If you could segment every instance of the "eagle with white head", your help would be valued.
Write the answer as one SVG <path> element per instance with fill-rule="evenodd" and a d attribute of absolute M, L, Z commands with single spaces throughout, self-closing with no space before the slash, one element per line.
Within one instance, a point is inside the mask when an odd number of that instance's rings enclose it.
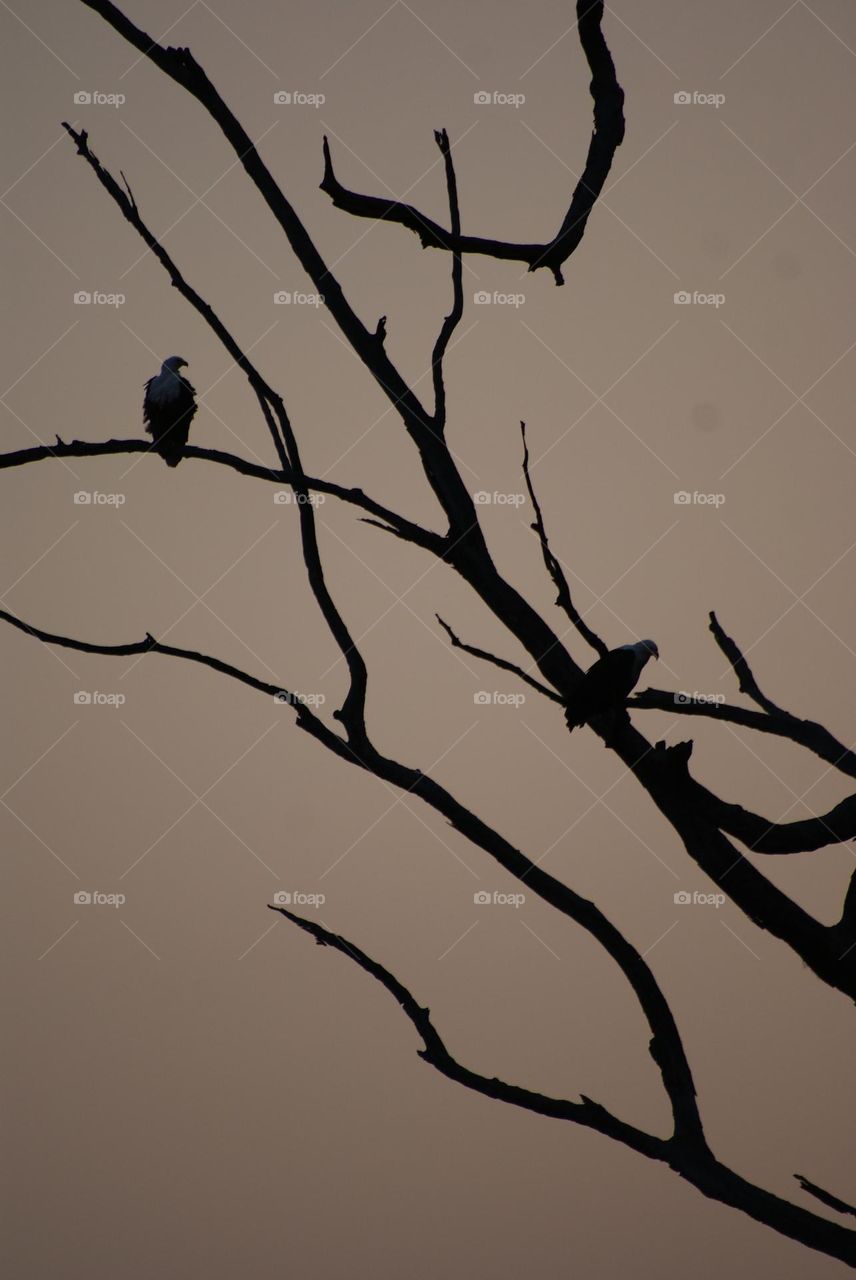
<path fill-rule="evenodd" d="M 642 640 L 613 649 L 597 660 L 582 677 L 566 704 L 566 719 L 570 730 L 585 724 L 592 716 L 616 711 L 624 707 L 627 698 L 639 680 L 644 666 L 650 657 L 659 658 L 658 646 L 651 640 Z"/>
<path fill-rule="evenodd" d="M 188 364 L 181 356 L 171 356 L 164 361 L 159 373 L 146 382 L 143 406 L 143 415 L 146 431 L 153 436 L 153 447 L 170 467 L 175 467 L 181 461 L 188 438 L 190 425 L 197 408 L 195 389 L 179 371 Z"/>

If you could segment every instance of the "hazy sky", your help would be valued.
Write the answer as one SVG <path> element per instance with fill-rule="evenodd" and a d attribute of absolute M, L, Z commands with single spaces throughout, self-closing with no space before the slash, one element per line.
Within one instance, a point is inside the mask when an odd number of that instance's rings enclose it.
<path fill-rule="evenodd" d="M 450 1048 L 469 1066 L 548 1093 L 593 1096 L 630 1121 L 665 1133 L 668 1116 L 641 1015 L 619 973 L 588 936 L 537 900 L 478 907 L 473 895 L 520 889 L 430 811 L 337 761 L 295 729 L 290 710 L 202 668 L 160 657 L 116 659 L 55 650 L 3 628 L 1 827 L 5 854 L 9 1270 L 22 1280 L 183 1277 L 483 1277 L 834 1278 L 845 1268 L 784 1240 L 604 1138 L 467 1094 L 419 1062 L 415 1032 L 370 978 L 265 910 L 275 891 L 325 896 L 317 917 L 396 972 L 433 1014 Z M 663 657 L 650 682 L 708 696 L 739 697 L 706 625 L 710 608 L 743 646 L 770 696 L 853 742 L 856 286 L 856 14 L 846 0 L 614 1 L 603 24 L 626 95 L 627 137 L 563 288 L 517 264 L 466 259 L 466 310 L 448 358 L 449 439 L 470 489 L 492 495 L 483 519 L 499 567 L 564 632 L 523 506 L 518 420 L 527 419 L 534 479 L 578 605 L 611 646 L 653 635 Z M 0 405 L 4 450 L 70 438 L 140 437 L 142 385 L 168 354 L 183 354 L 202 401 L 191 438 L 271 464 L 273 453 L 247 384 L 77 156 L 59 121 L 87 128 L 94 153 L 129 182 L 144 217 L 287 402 L 308 470 L 368 491 L 439 529 L 440 517 L 399 420 L 340 338 L 263 204 L 207 115 L 81 3 L 0 6 L 5 66 L 2 220 L 6 283 Z M 733 906 L 675 905 L 675 892 L 712 890 L 638 785 L 587 730 L 568 737 L 560 711 L 510 678 L 450 649 L 433 616 L 439 611 L 468 642 L 522 656 L 454 575 L 328 500 L 317 512 L 330 584 L 370 666 L 369 723 L 380 749 L 431 773 L 547 869 L 599 903 L 651 963 L 680 1024 L 713 1148 L 741 1173 L 802 1204 L 795 1171 L 853 1201 L 852 1012 L 776 940 L 756 930 Z M 128 0 L 126 12 L 153 36 L 191 48 L 248 130 L 366 324 L 388 316 L 388 351 L 426 399 L 431 345 L 450 300 L 449 261 L 401 228 L 350 219 L 318 191 L 325 133 L 344 184 L 400 196 L 445 222 L 445 188 L 433 130 L 444 125 L 454 141 L 464 230 L 518 240 L 547 239 L 559 224 L 588 145 L 592 102 L 568 2 L 354 0 L 352 4 Z M 196 460 L 169 471 L 154 455 L 53 461 L 2 473 L 3 606 L 43 628 L 109 644 L 155 637 L 206 651 L 315 697 L 328 716 L 344 695 L 344 669 L 305 584 L 294 506 L 274 504 L 272 487 Z M 650 738 L 695 739 L 694 772 L 728 798 L 780 820 L 822 812 L 847 794 L 846 780 L 795 747 L 696 720 L 642 711 L 634 717 Z M 854 859 L 850 845 L 762 863 L 765 873 L 825 922 L 837 918 Z M 79 893 L 124 896 L 120 905 L 74 902 Z"/>

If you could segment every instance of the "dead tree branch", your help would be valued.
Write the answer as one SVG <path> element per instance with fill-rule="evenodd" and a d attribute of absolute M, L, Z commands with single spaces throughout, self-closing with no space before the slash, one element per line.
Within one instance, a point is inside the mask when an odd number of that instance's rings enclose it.
<path fill-rule="evenodd" d="M 476 236 L 463 236 L 453 220 L 448 231 L 411 205 L 397 201 L 356 193 L 344 187 L 335 176 L 328 140 L 324 139 L 324 174 L 320 187 L 331 199 L 335 206 L 354 216 L 397 223 L 414 232 L 424 247 L 440 248 L 456 254 L 467 253 L 483 254 L 499 260 L 523 261 L 531 272 L 542 267 L 551 271 L 558 286 L 564 283 L 562 267 L 582 241 L 590 213 L 602 191 L 617 149 L 624 137 L 623 91 L 618 82 L 613 61 L 601 29 L 604 11 L 602 0 L 576 0 L 578 37 L 592 74 L 591 91 L 594 107 L 594 124 L 585 165 L 560 228 L 550 241 L 539 243 L 518 244 Z"/>

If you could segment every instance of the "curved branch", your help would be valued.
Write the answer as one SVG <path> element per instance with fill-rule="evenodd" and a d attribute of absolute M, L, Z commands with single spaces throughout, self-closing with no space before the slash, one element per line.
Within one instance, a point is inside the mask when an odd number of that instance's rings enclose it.
<path fill-rule="evenodd" d="M 784 823 L 771 822 L 739 805 L 726 803 L 697 783 L 700 791 L 705 793 L 700 803 L 708 817 L 722 830 L 738 838 L 753 852 L 772 855 L 796 854 L 813 851 L 856 838 L 856 795 L 851 795 L 823 815 Z"/>
<path fill-rule="evenodd" d="M 344 937 L 333 933 L 314 921 L 299 916 L 284 907 L 270 905 L 269 909 L 276 911 L 313 937 L 318 945 L 331 947 L 345 955 L 376 980 L 393 996 L 422 1039 L 424 1047 L 417 1055 L 449 1078 L 489 1097 L 553 1118 L 565 1119 L 597 1130 L 654 1159 L 666 1160 L 669 1148 L 667 1141 L 620 1120 L 599 1104 L 585 1097 L 578 1103 L 551 1097 L 474 1072 L 462 1066 L 449 1052 L 432 1022 L 429 1009 L 420 1006 L 408 989 L 389 971 Z"/>
<path fill-rule="evenodd" d="M 439 614 L 435 614 L 437 620 L 448 636 L 452 647 L 458 648 L 476 658 L 492 664 L 499 668 L 516 676 L 545 697 L 563 706 L 563 699 L 553 690 L 529 675 L 521 668 L 515 664 L 474 646 L 462 642 L 453 630 L 443 619 Z"/>
<path fill-rule="evenodd" d="M 447 545 L 444 537 L 402 516 L 371 498 L 361 488 L 349 488 L 320 478 L 304 476 L 303 482 L 307 490 L 333 497 L 371 513 L 385 523 L 376 525 L 441 557 Z M 0 470 L 51 458 L 100 456 L 118 454 L 151 453 L 151 441 L 130 439 L 115 439 L 104 441 L 62 441 L 58 436 L 56 444 L 35 446 L 0 454 Z M 225 466 L 241 474 L 281 485 L 291 483 L 292 469 L 269 468 L 223 450 L 188 444 L 183 451 L 184 458 L 202 459 Z"/>
<path fill-rule="evenodd" d="M 520 424 L 523 446 L 522 469 L 536 521 L 530 526 L 538 537 L 545 566 L 558 592 L 555 604 L 563 610 L 584 640 L 602 657 L 608 653 L 608 645 L 592 630 L 586 624 L 573 603 L 567 578 L 561 564 L 550 547 L 542 512 L 530 475 L 528 446 L 526 438 L 526 425 L 522 420 Z"/>
<path fill-rule="evenodd" d="M 568 210 L 556 235 L 546 243 L 519 244 L 476 236 L 463 236 L 453 220 L 450 232 L 411 205 L 397 201 L 359 194 L 343 187 L 335 176 L 328 141 L 324 138 L 324 175 L 319 188 L 330 196 L 334 205 L 355 216 L 399 223 L 419 236 L 422 246 L 438 248 L 455 253 L 477 253 L 500 259 L 526 262 L 530 271 L 545 267 L 552 272 L 557 286 L 564 283 L 562 267 L 582 240 L 588 219 L 610 171 L 616 150 L 624 139 L 623 92 L 617 80 L 614 64 L 602 32 L 604 5 L 601 0 L 577 0 L 576 9 L 580 43 L 592 74 L 590 89 L 594 106 L 594 124 L 584 170 L 574 190 Z"/>
<path fill-rule="evenodd" d="M 674 1119 L 674 1133 L 691 1145 L 706 1146 L 697 1104 L 693 1079 L 673 1015 L 653 973 L 643 957 L 598 907 L 540 868 L 424 772 L 381 755 L 364 735 L 350 733 L 347 742 L 339 738 L 304 703 L 297 703 L 297 723 L 339 756 L 407 793 L 415 795 L 448 820 L 452 826 L 553 907 L 589 932 L 617 964 L 634 992 L 652 1033 L 648 1051 L 659 1069 Z M 156 651 L 201 662 L 267 693 L 278 693 L 277 687 L 255 679 L 227 664 L 198 653 L 158 643 L 151 637 L 131 645 L 109 646 L 77 641 L 35 628 L 1 609 L 0 618 L 37 639 L 88 652 L 118 655 Z"/>
<path fill-rule="evenodd" d="M 800 1174 L 794 1174 L 793 1176 L 807 1193 L 812 1195 L 822 1203 L 840 1213 L 856 1217 L 856 1208 L 815 1184 Z"/>
<path fill-rule="evenodd" d="M 314 938 L 317 944 L 334 948 L 356 963 L 392 995 L 421 1038 L 424 1046 L 417 1055 L 446 1077 L 486 1097 L 539 1114 L 580 1124 L 595 1130 L 652 1159 L 664 1162 L 709 1198 L 738 1209 L 789 1238 L 856 1266 L 856 1233 L 793 1204 L 745 1180 L 717 1160 L 710 1151 L 676 1135 L 666 1141 L 621 1121 L 600 1105 L 582 1094 L 580 1103 L 555 1098 L 472 1071 L 458 1062 L 449 1052 L 432 1021 L 429 1009 L 421 1007 L 408 989 L 394 975 L 350 941 L 282 907 L 269 906 Z M 799 1178 L 803 1186 L 827 1204 L 844 1212 L 854 1212 L 849 1206 Z"/>
<path fill-rule="evenodd" d="M 715 612 L 711 610 L 709 627 L 719 647 L 731 665 L 738 680 L 739 689 L 759 705 L 770 715 L 789 716 L 789 714 L 763 694 L 745 657 L 736 642 L 726 634 L 717 620 Z"/>
<path fill-rule="evenodd" d="M 357 317 L 301 221 L 259 156 L 250 138 L 188 49 L 164 48 L 136 26 L 109 0 L 80 0 L 100 15 L 129 43 L 196 99 L 221 129 L 250 178 L 285 233 L 294 252 L 324 299 L 324 304 L 353 350 L 385 392 L 418 450 L 425 475 L 449 522 L 445 558 L 515 635 L 533 659 L 545 679 L 561 693 L 571 689 L 582 673 L 556 634 L 529 602 L 496 570 L 485 540 L 473 499 L 435 422 L 387 356 L 383 339 L 384 325 L 371 333 Z M 589 25 L 603 5 L 596 2 L 584 11 Z M 116 201 L 133 209 L 124 192 L 117 188 Z M 167 256 L 159 245 L 156 251 L 163 262 Z M 592 48 L 602 41 L 598 28 Z"/>
<path fill-rule="evenodd" d="M 258 691 L 274 696 L 283 695 L 280 700 L 302 706 L 295 695 L 282 686 L 265 681 L 215 657 L 196 651 L 160 643 L 148 632 L 142 641 L 111 645 L 80 640 L 43 630 L 0 608 L 0 618 L 22 632 L 46 644 L 56 645 L 85 653 L 113 656 L 129 656 L 151 653 L 158 653 L 182 658 L 208 666 L 221 674 L 227 675 Z"/>
<path fill-rule="evenodd" d="M 446 428 L 446 396 L 443 369 L 443 361 L 451 338 L 464 313 L 461 253 L 456 251 L 453 255 L 452 276 L 453 298 L 452 310 L 444 319 L 432 353 L 432 370 L 435 398 L 434 421 L 437 429 L 441 434 Z M 452 231 L 454 235 L 460 235 L 460 216 L 457 183 L 452 152 L 447 132 L 443 129 L 435 132 L 435 139 L 444 159 Z"/>
<path fill-rule="evenodd" d="M 628 702 L 628 708 L 655 709 L 675 714 L 708 718 L 735 724 L 775 736 L 786 738 L 810 751 L 846 775 L 856 778 L 856 754 L 837 739 L 822 725 L 814 721 L 800 719 L 783 710 L 773 713 L 756 711 L 731 704 L 695 700 L 688 695 L 677 692 L 650 688 L 637 693 Z"/>
<path fill-rule="evenodd" d="M 451 524 L 445 558 L 521 642 L 547 681 L 566 698 L 581 671 L 545 620 L 497 570 L 488 551 L 472 499 L 441 436 L 435 432 L 422 407 L 385 356 L 382 338 L 365 330 L 336 285 L 324 300 L 354 349 L 393 401 L 419 450 L 425 473 Z M 602 739 L 615 749 L 682 837 L 688 852 L 753 920 L 787 942 L 825 982 L 856 996 L 856 951 L 844 950 L 851 960 L 842 961 L 841 942 L 759 873 L 710 823 L 686 808 L 695 796 L 691 779 L 650 767 L 651 746 L 629 722 Z M 326 267 L 301 223 L 261 161 L 246 134 L 187 50 L 163 50 L 130 23 L 109 0 L 84 0 L 202 103 L 226 134 L 310 275 L 320 283 Z M 367 677 L 365 666 L 326 588 L 315 545 L 312 507 L 306 502 L 299 507 L 304 556 L 317 601 L 349 667 L 350 686 L 341 714 L 349 735 L 367 756 L 372 751 L 365 738 L 364 706 Z M 87 156 L 103 184 L 153 249 L 177 285 L 202 315 L 210 314 L 226 340 L 233 341 L 207 305 L 187 286 L 164 250 L 142 224 L 135 204 L 94 159 Z M 282 402 L 266 385 L 253 384 L 285 469 L 285 438 L 297 450 Z M 680 1050 L 675 1081 L 688 1097 Z M 269 413 L 272 404 L 279 420 L 282 439 Z M 234 343 L 243 367 L 250 364 Z M 86 135 L 72 135 L 85 145 Z M 526 870 L 526 859 L 514 875 Z M 553 890 L 544 885 L 541 896 Z"/>
<path fill-rule="evenodd" d="M 721 802 L 714 796 L 715 812 L 710 814 L 711 794 L 688 773 L 693 742 L 680 743 L 668 748 L 662 741 L 653 748 L 628 722 L 610 739 L 610 743 L 681 837 L 688 854 L 757 926 L 786 942 L 822 980 L 856 1001 L 856 932 L 849 946 L 855 920 L 826 927 L 780 890 L 736 849 L 717 826 Z"/>
<path fill-rule="evenodd" d="M 350 738 L 363 741 L 366 735 L 365 714 L 368 674 L 364 659 L 346 623 L 327 586 L 318 544 L 314 509 L 310 503 L 298 446 L 283 400 L 264 380 L 213 309 L 185 279 L 172 258 L 144 222 L 128 186 L 125 192 L 89 148 L 87 131 L 77 132 L 64 121 L 63 126 L 76 143 L 79 154 L 86 160 L 100 182 L 167 272 L 173 284 L 209 326 L 247 377 L 256 395 L 275 447 L 283 472 L 289 472 L 289 481 L 297 498 L 302 552 L 310 586 L 323 617 L 347 665 L 349 676 L 349 687 L 341 709 L 334 714 L 342 721 Z M 114 12 L 125 24 L 130 25 L 112 4 L 96 5 L 94 0 L 83 1 Z M 152 57 L 152 47 L 145 51 Z"/>

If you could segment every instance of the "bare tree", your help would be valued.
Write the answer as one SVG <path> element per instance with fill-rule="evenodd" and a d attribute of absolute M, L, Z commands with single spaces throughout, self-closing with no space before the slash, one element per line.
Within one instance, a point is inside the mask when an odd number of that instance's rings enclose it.
<path fill-rule="evenodd" d="M 319 293 L 338 330 L 389 400 L 413 444 L 443 517 L 440 530 L 427 528 L 358 489 L 306 475 L 284 399 L 264 378 L 227 327 L 150 230 L 127 183 L 120 184 L 92 152 L 86 132 L 63 126 L 96 180 L 147 245 L 176 288 L 245 374 L 270 436 L 274 456 L 269 469 L 235 454 L 189 445 L 185 457 L 227 467 L 263 482 L 290 486 L 298 502 L 302 551 L 308 580 L 322 616 L 348 668 L 348 693 L 330 723 L 297 696 L 211 655 L 160 642 L 150 634 L 130 643 L 105 645 L 48 632 L 3 610 L 0 618 L 41 642 L 104 655 L 161 654 L 205 665 L 269 697 L 276 694 L 292 701 L 296 725 L 344 761 L 423 801 L 490 858 L 601 945 L 629 983 L 650 1030 L 649 1047 L 671 1110 L 672 1130 L 665 1136 L 638 1128 L 583 1094 L 576 1100 L 552 1097 L 468 1070 L 447 1048 L 429 1015 L 400 980 L 355 944 L 281 906 L 281 916 L 353 961 L 391 993 L 422 1039 L 420 1057 L 452 1080 L 498 1101 L 589 1127 L 655 1161 L 663 1162 L 705 1194 L 816 1250 L 856 1266 L 856 1231 L 750 1183 L 716 1157 L 706 1138 L 692 1073 L 672 1011 L 650 965 L 595 904 L 546 871 L 425 771 L 386 755 L 367 725 L 368 666 L 327 583 L 311 494 L 327 494 L 358 509 L 361 519 L 453 568 L 530 658 L 530 670 L 460 638 L 448 621 L 438 619 L 452 645 L 517 677 L 563 711 L 584 674 L 550 621 L 504 578 L 494 562 L 475 506 L 446 441 L 445 356 L 464 311 L 462 260 L 464 253 L 525 262 L 531 272 L 545 268 L 561 285 L 563 264 L 579 246 L 624 132 L 623 95 L 601 27 L 604 9 L 602 0 L 576 0 L 577 30 L 591 72 L 594 124 L 584 168 L 555 236 L 543 243 L 515 244 L 462 232 L 452 145 L 445 131 L 434 134 L 444 165 L 449 212 L 445 227 L 410 205 L 347 189 L 340 183 L 325 139 L 323 189 L 337 207 L 356 217 L 397 222 L 451 259 L 451 309 L 441 324 L 431 355 L 433 405 L 424 404 L 386 352 L 386 317 L 372 331 L 360 320 L 303 223 L 231 109 L 188 49 L 161 46 L 107 0 L 82 0 L 125 40 L 197 101 L 221 131 Z M 757 854 L 804 854 L 856 836 L 856 793 L 828 812 L 805 821 L 777 822 L 719 797 L 690 773 L 692 742 L 650 743 L 623 708 L 617 718 L 594 715 L 589 727 L 622 762 L 673 827 L 691 858 L 756 926 L 773 934 L 825 983 L 853 999 L 856 995 L 856 873 L 851 881 L 837 924 L 824 926 L 757 870 L 730 837 Z M 706 716 L 794 742 L 846 775 L 856 778 L 856 756 L 821 725 L 785 710 L 762 691 L 740 648 L 711 613 L 712 636 L 732 667 L 740 689 L 755 706 L 676 701 L 670 691 L 649 689 L 628 700 L 628 708 Z M 533 511 L 532 528 L 556 592 L 556 605 L 596 656 L 608 651 L 574 605 L 567 575 L 552 547 L 530 472 L 522 423 L 523 473 Z M 152 445 L 141 439 L 63 442 L 4 454 L 0 466 L 15 467 L 50 458 L 148 452 Z M 794 1175 L 804 1191 L 836 1214 L 853 1215 L 852 1206 L 800 1175 Z"/>

